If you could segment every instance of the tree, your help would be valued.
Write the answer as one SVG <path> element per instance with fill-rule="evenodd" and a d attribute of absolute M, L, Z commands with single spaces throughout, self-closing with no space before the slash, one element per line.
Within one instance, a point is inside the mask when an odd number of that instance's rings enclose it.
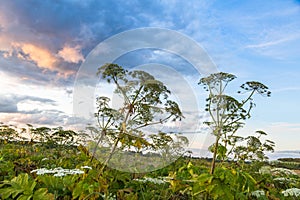
<path fill-rule="evenodd" d="M 33 128 L 30 130 L 32 134 L 37 136 L 38 141 L 44 143 L 42 142 L 47 142 L 52 140 L 51 137 L 51 128 L 47 127 L 39 127 L 37 128 Z"/>
<path fill-rule="evenodd" d="M 104 167 L 109 162 L 117 147 L 122 150 L 129 150 L 135 148 L 136 152 L 140 152 L 151 149 L 155 151 L 158 146 L 158 137 L 153 136 L 153 130 L 148 130 L 149 134 L 147 135 L 144 131 L 146 127 L 165 123 L 171 121 L 181 120 L 183 117 L 182 113 L 178 105 L 175 101 L 170 100 L 169 96 L 171 93 L 163 83 L 155 79 L 153 76 L 146 72 L 142 71 L 129 71 L 116 64 L 106 64 L 98 69 L 97 75 L 104 80 L 116 86 L 115 92 L 123 99 L 123 105 L 119 108 L 113 108 L 109 105 L 111 100 L 107 97 L 101 96 L 96 99 L 97 107 L 97 112 L 94 114 L 97 120 L 98 130 L 94 130 L 93 128 L 89 128 L 90 131 L 98 132 L 99 136 L 96 143 L 94 143 L 95 147 L 93 154 L 94 157 L 96 153 L 96 149 L 100 143 L 104 143 L 111 147 L 110 152 L 104 163 Z M 159 139 L 166 139 L 165 144 L 173 143 L 173 138 L 167 137 L 161 132 Z M 178 137 L 183 142 L 183 138 Z"/>
<path fill-rule="evenodd" d="M 234 134 L 243 126 L 245 120 L 251 117 L 250 113 L 252 109 L 255 105 L 253 99 L 254 94 L 258 94 L 269 97 L 271 93 L 268 89 L 268 87 L 261 83 L 255 81 L 247 82 L 241 85 L 242 91 L 238 91 L 238 93 L 246 95 L 246 99 L 240 100 L 226 94 L 225 91 L 229 83 L 236 78 L 236 76 L 228 73 L 220 72 L 212 74 L 205 78 L 201 78 L 198 84 L 203 85 L 205 90 L 210 93 L 206 101 L 207 102 L 205 110 L 209 113 L 211 120 L 207 122 L 205 122 L 212 130 L 213 135 L 216 137 L 215 142 L 210 149 L 213 151 L 213 158 L 210 173 L 213 174 L 214 172 L 216 160 L 218 153 L 220 157 L 224 157 L 228 151 L 227 147 L 230 141 L 230 138 L 233 138 Z"/>
<path fill-rule="evenodd" d="M 7 125 L 1 122 L 0 123 L 0 140 L 4 142 L 4 143 L 14 140 L 18 139 L 19 135 L 19 133 L 17 131 L 15 126 L 11 125 Z"/>

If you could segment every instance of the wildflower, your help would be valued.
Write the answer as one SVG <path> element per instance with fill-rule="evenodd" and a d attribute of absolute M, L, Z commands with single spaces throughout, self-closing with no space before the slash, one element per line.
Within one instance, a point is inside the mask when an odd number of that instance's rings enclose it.
<path fill-rule="evenodd" d="M 300 197 L 300 189 L 296 188 L 292 188 L 288 189 L 284 191 L 282 191 L 282 194 L 286 197 L 291 196 Z"/>
<path fill-rule="evenodd" d="M 61 177 L 67 175 L 64 173 L 60 172 L 53 175 L 53 176 L 57 177 Z"/>
<path fill-rule="evenodd" d="M 258 198 L 262 196 L 265 196 L 265 192 L 262 190 L 257 190 L 252 192 L 251 191 L 251 196 L 254 196 Z"/>
<path fill-rule="evenodd" d="M 165 182 L 166 181 L 156 178 L 145 177 L 144 179 L 134 179 L 137 181 L 145 183 L 146 182 L 151 182 L 155 184 L 164 184 Z"/>
<path fill-rule="evenodd" d="M 73 170 L 68 170 L 68 174 L 73 174 L 71 175 L 76 174 L 84 174 L 84 171 L 77 169 L 71 169 Z"/>
<path fill-rule="evenodd" d="M 60 167 L 52 169 L 50 169 L 43 168 L 32 170 L 31 173 L 37 172 L 36 173 L 37 175 L 50 174 L 55 174 L 52 176 L 61 177 L 66 175 L 83 174 L 84 174 L 84 171 L 77 169 L 64 169 Z"/>
<path fill-rule="evenodd" d="M 32 170 L 31 173 L 37 172 L 35 173 L 38 175 L 40 175 L 52 173 L 57 173 L 52 170 L 49 170 L 45 168 L 39 168 L 41 169 Z"/>
<path fill-rule="evenodd" d="M 273 180 L 278 182 L 283 183 L 295 182 L 293 179 L 289 178 L 281 177 L 277 177 L 279 178 L 274 178 Z"/>
<path fill-rule="evenodd" d="M 271 170 L 272 174 L 276 175 L 280 174 L 291 175 L 296 175 L 298 174 L 293 171 L 288 169 L 282 168 L 275 168 Z"/>
<path fill-rule="evenodd" d="M 83 166 L 80 168 L 85 169 L 92 169 L 92 167 L 88 166 Z"/>

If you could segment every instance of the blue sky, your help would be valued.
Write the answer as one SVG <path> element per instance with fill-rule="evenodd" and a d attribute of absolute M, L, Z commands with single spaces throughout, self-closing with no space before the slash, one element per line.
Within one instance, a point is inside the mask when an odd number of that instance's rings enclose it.
<path fill-rule="evenodd" d="M 252 117 L 240 134 L 250 134 L 259 129 L 266 131 L 270 139 L 275 141 L 277 150 L 299 150 L 300 132 L 299 112 L 300 86 L 300 2 L 295 0 L 249 1 L 214 1 L 204 0 L 186 1 L 124 1 L 68 0 L 56 1 L 48 0 L 42 1 L 2 0 L 0 6 L 0 121 L 21 126 L 27 123 L 38 125 L 77 127 L 79 120 L 73 117 L 73 87 L 77 72 L 89 53 L 100 43 L 114 35 L 131 29 L 149 27 L 166 28 L 186 35 L 201 45 L 205 50 L 219 70 L 235 74 L 238 78 L 232 83 L 232 87 L 237 89 L 240 84 L 249 80 L 261 81 L 268 86 L 272 92 L 272 98 L 264 98 L 257 96 L 256 101 L 257 106 L 253 111 Z M 129 53 L 118 60 L 121 64 L 134 66 L 153 62 L 173 66 L 191 82 L 196 82 L 201 77 L 192 76 L 192 72 L 185 61 L 167 53 L 153 50 L 144 50 Z M 203 90 L 199 87 L 200 98 L 204 95 Z M 199 113 L 194 118 L 201 117 Z"/>

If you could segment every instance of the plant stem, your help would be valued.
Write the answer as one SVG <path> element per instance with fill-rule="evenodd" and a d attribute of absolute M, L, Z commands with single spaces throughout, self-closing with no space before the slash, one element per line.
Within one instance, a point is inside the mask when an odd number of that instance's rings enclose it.
<path fill-rule="evenodd" d="M 218 150 L 217 151 L 220 137 L 218 132 L 218 137 L 217 135 L 216 139 L 213 155 L 213 159 L 211 165 L 210 173 L 211 175 L 214 174 L 216 159 L 217 154 Z"/>

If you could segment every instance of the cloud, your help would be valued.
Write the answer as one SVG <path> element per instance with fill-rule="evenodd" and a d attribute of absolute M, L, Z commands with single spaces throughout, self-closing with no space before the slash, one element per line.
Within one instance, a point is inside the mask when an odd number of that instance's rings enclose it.
<path fill-rule="evenodd" d="M 158 1 L 153 2 L 149 0 L 147 8 L 144 6 L 144 2 L 123 2 L 122 5 L 118 2 L 95 1 L 93 0 L 82 3 L 78 1 L 71 1 L 65 0 L 58 3 L 46 0 L 47 1 L 34 1 L 30 2 L 18 1 L 3 1 L 0 6 L 0 62 L 9 63 L 7 67 L 0 66 L 0 70 L 4 71 L 8 74 L 20 77 L 19 81 L 27 83 L 38 84 L 44 81 L 54 85 L 73 84 L 69 81 L 73 81 L 80 64 L 95 45 L 110 36 L 125 30 L 150 24 L 148 17 L 139 17 L 140 13 L 144 13 L 150 16 L 154 16 L 161 7 Z M 111 10 L 115 10 L 114 15 L 109 14 Z M 157 15 L 156 20 L 162 18 Z M 32 8 L 36 9 L 32 13 Z"/>
<path fill-rule="evenodd" d="M 18 109 L 16 104 L 12 104 L 12 102 L 3 100 L 0 103 L 0 113 L 14 113 L 18 112 Z"/>
<path fill-rule="evenodd" d="M 4 115 L 0 115 L 0 121 L 4 122 L 5 123 L 9 122 L 11 124 L 17 125 L 24 124 L 28 124 L 28 123 L 36 126 L 39 125 L 43 125 L 60 126 L 64 124 L 64 115 L 58 112 L 43 110 L 45 111 L 41 111 L 22 113 L 12 113 Z"/>
<path fill-rule="evenodd" d="M 10 53 L 4 51 L 0 52 L 0 72 L 4 73 L 5 77 L 10 77 L 11 82 L 15 82 L 16 88 L 23 85 L 44 86 L 61 87 L 65 87 L 72 86 L 76 72 L 76 68 L 69 64 L 64 62 L 60 62 L 59 67 L 52 71 L 51 69 L 38 67 L 37 64 L 25 55 L 23 53 L 24 58 L 20 58 L 20 52 L 15 51 Z"/>
<path fill-rule="evenodd" d="M 35 126 L 63 126 L 66 128 L 72 128 L 76 130 L 81 130 L 85 128 L 91 122 L 87 119 L 75 117 L 68 115 L 63 111 L 55 109 L 47 109 L 46 106 L 49 105 L 56 106 L 57 102 L 51 99 L 32 96 L 11 94 L 9 95 L 2 95 L 0 98 L 0 122 L 12 124 L 17 126 L 21 124 L 31 124 Z M 40 106 L 37 105 L 40 104 Z"/>
<path fill-rule="evenodd" d="M 13 44 L 13 46 L 18 49 L 20 49 L 20 51 L 18 53 L 18 57 L 25 60 L 30 61 L 32 61 L 36 63 L 38 67 L 52 70 L 57 69 L 57 67 L 55 63 L 59 61 L 58 60 L 50 51 L 45 48 L 40 47 L 33 44 L 27 43 L 17 43 Z"/>
<path fill-rule="evenodd" d="M 184 23 L 187 23 L 194 14 L 203 13 L 198 11 L 205 3 L 197 3 L 193 8 L 192 14 L 186 14 L 192 4 L 182 3 L 175 1 L 171 4 L 167 2 L 153 1 L 143 2 L 135 1 L 122 3 L 115 1 L 108 2 L 104 1 L 100 2 L 91 0 L 81 4 L 77 1 L 66 1 L 55 3 L 52 1 L 40 1 L 27 2 L 19 1 L 15 2 L 11 1 L 4 1 L 0 7 L 1 18 L 0 22 L 3 28 L 0 34 L 0 42 L 1 38 L 6 41 L 0 44 L 0 50 L 6 51 L 5 56 L 11 55 L 14 47 L 13 43 L 19 45 L 21 52 L 18 52 L 19 57 L 29 61 L 33 61 L 40 67 L 56 71 L 53 75 L 58 75 L 67 77 L 74 75 L 79 66 L 78 65 L 95 45 L 104 39 L 112 35 L 129 29 L 148 26 L 157 26 L 169 28 L 183 27 Z M 173 14 L 177 11 L 183 10 L 180 20 L 179 16 Z M 109 14 L 110 10 L 115 10 L 114 15 Z M 33 13 L 32 8 L 37 8 Z"/>
<path fill-rule="evenodd" d="M 265 33 L 260 37 L 262 38 L 258 38 L 252 43 L 256 43 L 257 44 L 245 45 L 245 49 L 248 49 L 254 52 L 259 55 L 272 58 L 272 59 L 289 61 L 290 63 L 292 60 L 296 60 L 299 58 L 296 56 L 298 51 L 298 47 L 300 43 L 300 31 L 291 25 L 287 25 L 281 29 L 287 31 L 283 31 L 273 30 L 272 29 L 265 31 Z"/>
<path fill-rule="evenodd" d="M 80 46 L 77 46 L 73 47 L 73 48 L 67 45 L 63 47 L 63 49 L 58 52 L 58 55 L 63 58 L 66 62 L 75 63 L 79 63 L 80 61 L 84 61 L 84 58 L 80 51 Z"/>
<path fill-rule="evenodd" d="M 299 19 L 299 5 L 295 6 L 294 2 L 280 1 L 275 1 L 271 4 L 268 2 L 242 2 L 244 3 L 232 2 L 229 4 L 217 1 L 211 1 L 199 5 L 191 6 L 190 11 L 178 15 L 181 21 L 187 20 L 184 27 L 180 27 L 183 32 L 191 36 L 204 46 L 218 66 L 225 66 L 236 65 L 240 62 L 246 62 L 240 58 L 246 57 L 253 53 L 260 56 L 271 58 L 288 60 L 292 57 L 297 60 L 293 55 L 297 54 L 297 50 L 299 45 L 299 22 L 295 19 Z M 184 5 L 180 8 L 175 9 L 182 11 L 185 7 Z"/>
<path fill-rule="evenodd" d="M 31 111 L 27 111 L 12 113 L 8 113 L 4 115 L 0 113 L 0 122 L 7 123 L 14 125 L 19 127 L 24 125 L 25 124 L 30 124 L 36 127 L 41 126 L 45 126 L 54 127 L 63 126 L 65 130 L 66 129 L 70 129 L 79 131 L 80 130 L 84 130 L 90 123 L 91 122 L 83 118 L 75 117 L 68 115 L 61 111 L 55 110 L 33 110 Z"/>
<path fill-rule="evenodd" d="M 280 44 L 294 39 L 295 38 L 284 38 L 282 39 L 276 40 L 263 43 L 251 45 L 248 45 L 244 48 L 264 48 Z"/>
<path fill-rule="evenodd" d="M 43 98 L 31 96 L 21 95 L 16 95 L 14 94 L 10 95 L 2 95 L 0 98 L 0 113 L 14 113 L 23 112 L 18 110 L 18 103 L 26 101 L 30 101 L 39 102 L 44 104 L 48 104 L 55 105 L 55 101 L 50 99 Z"/>

